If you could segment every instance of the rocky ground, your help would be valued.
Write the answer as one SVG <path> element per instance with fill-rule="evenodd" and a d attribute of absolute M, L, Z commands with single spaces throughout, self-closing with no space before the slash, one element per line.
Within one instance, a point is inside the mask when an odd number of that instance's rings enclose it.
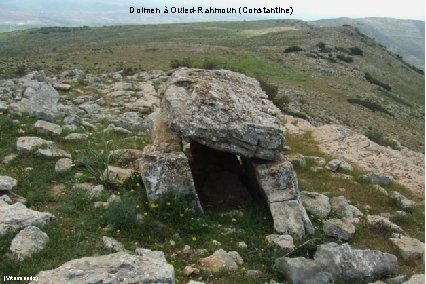
<path fill-rule="evenodd" d="M 128 77 L 121 72 L 91 75 L 75 69 L 48 78 L 43 72 L 33 72 L 20 78 L 0 81 L 0 159 L 0 253 L 4 256 L 0 261 L 0 276 L 38 276 L 38 283 L 193 283 L 344 283 L 357 281 L 363 283 L 423 283 L 424 272 L 424 155 L 406 149 L 394 150 L 379 145 L 339 125 L 313 126 L 301 119 L 285 116 L 269 101 L 255 80 L 229 71 L 175 71 L 172 75 L 161 71 L 141 72 Z M 235 199 L 228 203 L 199 201 L 190 204 L 160 196 L 174 186 L 187 195 L 196 196 L 196 176 L 191 173 L 185 148 L 188 141 L 195 141 L 209 147 L 239 155 L 234 165 L 243 164 L 259 186 L 262 198 Z M 227 116 L 233 119 L 232 127 L 226 127 Z M 192 208 L 202 206 L 203 214 L 198 214 Z M 275 136 L 283 130 L 285 140 Z"/>

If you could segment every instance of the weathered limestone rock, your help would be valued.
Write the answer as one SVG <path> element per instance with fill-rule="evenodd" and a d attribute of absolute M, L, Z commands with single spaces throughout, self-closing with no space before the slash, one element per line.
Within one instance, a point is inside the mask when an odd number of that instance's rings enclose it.
<path fill-rule="evenodd" d="M 403 259 L 410 259 L 423 258 L 424 256 L 425 248 L 425 244 L 417 239 L 403 236 L 398 237 L 400 238 L 390 238 L 390 240 L 394 246 L 398 248 L 399 252 Z"/>
<path fill-rule="evenodd" d="M 275 231 L 284 234 L 289 234 L 297 238 L 302 238 L 307 235 L 312 234 L 314 230 L 305 210 L 299 200 L 298 181 L 291 163 L 283 158 L 273 162 L 266 162 L 244 159 L 248 174 L 252 180 L 251 183 L 257 185 L 260 191 L 264 196 L 269 207 L 273 218 Z"/>
<path fill-rule="evenodd" d="M 349 219 L 353 219 L 358 218 L 363 216 L 363 214 L 359 209 L 352 205 L 350 205 L 344 196 L 337 196 L 339 197 L 334 197 L 330 199 L 330 203 L 331 205 L 332 211 L 339 215 L 341 218 L 345 217 Z"/>
<path fill-rule="evenodd" d="M 74 165 L 73 164 L 72 160 L 68 158 L 62 158 L 58 160 L 55 165 L 55 172 L 62 173 L 69 171 Z"/>
<path fill-rule="evenodd" d="M 157 151 L 154 146 L 149 146 L 145 148 L 143 157 L 139 161 L 139 167 L 147 194 L 148 200 L 151 202 L 159 202 L 168 195 L 185 198 L 193 202 L 194 207 L 193 208 L 197 210 L 202 210 L 198 198 L 195 188 L 189 165 L 188 160 L 184 153 L 180 152 L 171 152 Z"/>
<path fill-rule="evenodd" d="M 59 125 L 45 121 L 41 120 L 38 120 L 34 125 L 34 126 L 38 133 L 43 133 L 48 134 L 59 135 L 62 133 L 62 129 Z"/>
<path fill-rule="evenodd" d="M 323 194 L 312 192 L 302 191 L 300 194 L 300 199 L 306 211 L 320 218 L 326 218 L 329 214 L 331 210 L 331 206 L 329 201 L 329 197 Z"/>
<path fill-rule="evenodd" d="M 24 97 L 21 101 L 17 103 L 17 107 L 20 112 L 24 112 L 41 119 L 51 121 L 59 117 L 60 113 L 58 109 L 58 105 L 59 95 L 57 91 L 52 87 L 44 82 L 31 81 L 29 82 L 24 82 L 24 85 L 29 85 L 24 92 Z"/>
<path fill-rule="evenodd" d="M 29 283 L 36 284 L 49 284 L 64 283 L 75 284 L 104 283 L 154 283 L 175 284 L 175 275 L 173 266 L 168 264 L 163 258 L 158 258 L 151 256 L 140 256 L 134 255 L 124 252 L 119 252 L 107 255 L 92 257 L 86 257 L 69 261 L 55 269 L 41 272 L 37 274 L 38 278 L 38 282 L 34 281 Z"/>
<path fill-rule="evenodd" d="M 334 276 L 338 280 L 352 280 L 375 277 L 390 275 L 397 271 L 397 259 L 394 255 L 374 250 L 367 250 L 353 249 L 347 244 L 339 245 L 335 243 L 327 243 L 329 244 L 320 245 L 317 250 L 314 257 L 315 261 L 318 263 Z"/>
<path fill-rule="evenodd" d="M 413 275 L 412 275 L 410 279 L 407 281 L 402 284 L 424 284 L 425 282 L 425 274 L 415 274 Z"/>
<path fill-rule="evenodd" d="M 398 202 L 403 210 L 408 212 L 414 210 L 415 206 L 416 206 L 416 202 L 409 199 L 403 195 L 398 192 L 394 191 L 390 194 L 390 196 L 391 198 Z"/>
<path fill-rule="evenodd" d="M 85 140 L 89 137 L 88 136 L 87 134 L 79 133 L 71 133 L 64 138 L 66 140 Z"/>
<path fill-rule="evenodd" d="M 127 179 L 131 177 L 135 170 L 131 169 L 125 169 L 117 167 L 112 166 L 108 166 L 108 168 L 104 171 L 103 175 L 103 179 L 107 179 L 111 182 L 117 183 L 121 183 L 123 182 Z"/>
<path fill-rule="evenodd" d="M 18 229 L 33 225 L 33 226 L 44 225 L 54 220 L 56 218 L 50 213 L 40 212 L 29 209 L 23 204 L 18 202 L 12 205 L 10 205 L 0 199 L 0 236 L 4 234 L 7 230 L 14 229 Z"/>
<path fill-rule="evenodd" d="M 238 265 L 244 264 L 242 260 L 237 252 L 227 252 L 222 249 L 219 249 L 209 256 L 204 258 L 200 258 L 200 263 L 203 269 L 214 272 L 219 272 L 220 270 L 231 271 L 235 271 L 238 269 Z"/>
<path fill-rule="evenodd" d="M 302 238 L 306 236 L 314 233 L 314 229 L 311 222 L 308 217 L 306 211 L 298 200 L 287 200 L 289 201 L 275 202 L 270 204 L 269 207 L 274 220 L 274 227 L 277 232 L 284 234 L 289 234 L 294 237 L 298 238 Z"/>
<path fill-rule="evenodd" d="M 302 257 L 294 258 L 281 257 L 276 260 L 275 267 L 282 272 L 294 283 L 334 283 L 334 281 L 356 281 L 373 278 L 378 278 L 392 274 L 397 271 L 397 258 L 393 255 L 374 250 L 365 250 L 353 249 L 347 244 L 339 245 L 334 242 L 318 246 L 314 259 L 307 259 Z"/>
<path fill-rule="evenodd" d="M 346 218 L 341 218 L 343 219 L 331 219 L 327 220 L 323 227 L 323 229 L 326 235 L 338 238 L 340 240 L 350 240 L 355 232 L 355 227 L 351 222 L 351 221 Z"/>
<path fill-rule="evenodd" d="M 71 158 L 71 154 L 67 152 L 66 151 L 53 146 L 52 147 L 40 149 L 38 149 L 36 153 L 41 156 L 48 157 L 62 157 Z"/>
<path fill-rule="evenodd" d="M 98 197 L 99 196 L 104 192 L 105 192 L 104 187 L 103 185 L 98 185 L 91 183 L 78 183 L 73 185 L 73 190 L 86 190 L 90 198 Z"/>
<path fill-rule="evenodd" d="M 11 177 L 7 176 L 1 176 L 0 174 L 0 191 L 10 191 L 17 186 L 17 180 Z"/>
<path fill-rule="evenodd" d="M 376 215 L 368 215 L 367 218 L 367 223 L 370 227 L 371 226 L 378 228 L 382 228 L 386 229 L 399 233 L 405 234 L 404 230 L 399 226 L 390 221 L 388 218 L 382 216 Z"/>
<path fill-rule="evenodd" d="M 325 284 L 334 283 L 334 278 L 329 272 L 323 271 L 322 267 L 317 263 L 313 260 L 302 257 L 294 258 L 283 257 L 279 258 L 275 261 L 275 267 L 280 271 L 285 274 L 290 281 L 295 284 Z"/>
<path fill-rule="evenodd" d="M 249 158 L 253 157 L 270 160 L 276 160 L 283 146 L 283 137 L 279 122 L 276 116 L 280 112 L 268 99 L 266 94 L 262 91 L 258 82 L 254 79 L 241 74 L 225 70 L 215 71 L 182 68 L 175 71 L 172 75 L 164 91 L 163 107 L 167 114 L 167 119 L 169 127 L 181 136 L 217 150 L 229 152 Z"/>
<path fill-rule="evenodd" d="M 18 152 L 30 152 L 38 149 L 44 146 L 53 146 L 55 142 L 43 139 L 39 137 L 19 137 L 17 140 L 16 149 L 17 147 Z"/>
<path fill-rule="evenodd" d="M 105 236 L 102 237 L 103 245 L 106 249 L 108 249 L 117 252 L 125 251 L 125 249 L 122 243 L 113 238 Z"/>
<path fill-rule="evenodd" d="M 55 83 L 53 87 L 57 90 L 62 91 L 70 91 L 71 89 L 71 85 L 69 84 L 61 83 L 57 83 L 56 85 Z"/>
<path fill-rule="evenodd" d="M 282 235 L 272 234 L 267 236 L 266 237 L 266 241 L 267 239 L 268 243 L 273 243 L 280 247 L 282 249 L 288 252 L 294 249 L 293 238 L 289 235 Z"/>
<path fill-rule="evenodd" d="M 19 232 L 13 239 L 10 248 L 10 250 L 17 259 L 21 261 L 30 256 L 34 253 L 41 251 L 46 245 L 49 240 L 48 235 L 42 231 L 37 227 L 33 226 L 28 226 Z"/>

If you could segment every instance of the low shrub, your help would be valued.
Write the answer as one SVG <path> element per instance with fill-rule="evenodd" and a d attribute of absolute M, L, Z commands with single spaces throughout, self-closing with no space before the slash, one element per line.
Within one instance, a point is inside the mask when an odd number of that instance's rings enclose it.
<path fill-rule="evenodd" d="M 353 104 L 357 104 L 369 109 L 374 112 L 380 112 L 393 116 L 393 114 L 391 113 L 386 109 L 377 103 L 366 99 L 352 98 L 350 98 L 346 100 L 348 101 L 348 102 Z"/>
<path fill-rule="evenodd" d="M 297 46 L 291 46 L 287 48 L 284 51 L 284 53 L 289 53 L 302 51 L 303 49 L 301 47 Z"/>
<path fill-rule="evenodd" d="M 363 134 L 372 141 L 382 146 L 388 146 L 392 148 L 392 149 L 399 150 L 399 146 L 397 142 L 393 140 L 390 140 L 384 137 L 382 133 L 370 130 Z"/>
<path fill-rule="evenodd" d="M 347 63 L 351 63 L 355 60 L 352 59 L 354 58 L 350 56 L 346 56 L 342 54 L 338 54 L 337 53 L 336 58 Z"/>
<path fill-rule="evenodd" d="M 359 47 L 352 47 L 348 49 L 350 50 L 349 51 L 351 55 L 357 55 L 362 56 L 363 54 L 362 48 L 361 50 Z"/>
<path fill-rule="evenodd" d="M 369 82 L 373 84 L 377 85 L 383 88 L 388 91 L 392 90 L 391 89 L 391 86 L 388 84 L 382 82 L 375 78 L 370 74 L 367 72 L 365 72 L 365 79 Z"/>
<path fill-rule="evenodd" d="M 170 64 L 171 68 L 176 69 L 174 68 L 185 67 L 191 68 L 192 66 L 193 68 L 193 64 L 190 58 L 184 58 L 180 60 L 179 59 L 175 59 L 170 62 Z"/>
<path fill-rule="evenodd" d="M 121 229 L 136 224 L 137 220 L 137 213 L 138 213 L 136 204 L 135 200 L 125 196 L 119 201 L 112 202 L 108 207 L 104 213 L 104 218 L 107 223 L 115 228 Z"/>
<path fill-rule="evenodd" d="M 278 91 L 278 87 L 261 78 L 257 78 L 263 91 L 267 94 L 268 98 L 272 101 L 274 101 L 274 100 L 277 95 Z"/>

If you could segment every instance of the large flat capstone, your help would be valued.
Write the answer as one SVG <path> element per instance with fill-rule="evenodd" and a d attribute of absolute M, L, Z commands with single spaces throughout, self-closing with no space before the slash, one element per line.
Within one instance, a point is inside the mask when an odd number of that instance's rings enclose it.
<path fill-rule="evenodd" d="M 278 157 L 284 142 L 283 134 L 276 116 L 280 111 L 267 97 L 256 80 L 241 74 L 225 70 L 205 70 L 181 68 L 175 71 L 171 76 L 164 90 L 163 107 L 167 115 L 167 121 L 170 128 L 184 138 L 190 139 L 214 149 L 233 153 L 249 158 L 259 158 L 269 160 L 274 160 Z"/>

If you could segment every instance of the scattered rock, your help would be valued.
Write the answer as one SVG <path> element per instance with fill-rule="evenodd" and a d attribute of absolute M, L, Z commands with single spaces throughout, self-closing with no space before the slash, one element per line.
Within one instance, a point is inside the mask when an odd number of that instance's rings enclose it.
<path fill-rule="evenodd" d="M 102 185 L 96 185 L 92 183 L 78 183 L 73 185 L 73 190 L 83 190 L 87 191 L 90 198 L 100 197 L 99 196 L 104 192 L 104 186 Z"/>
<path fill-rule="evenodd" d="M 43 138 L 37 137 L 20 137 L 17 139 L 17 143 L 16 145 L 18 152 L 30 152 L 38 149 L 44 146 L 53 146 L 54 142 L 42 139 Z"/>
<path fill-rule="evenodd" d="M 0 201 L 0 236 L 10 229 L 20 229 L 29 226 L 39 226 L 48 224 L 56 218 L 50 213 L 40 212 L 36 211 L 26 208 L 26 206 L 19 202 L 12 205 L 10 205 L 3 201 Z"/>
<path fill-rule="evenodd" d="M 369 226 L 373 226 L 380 229 L 380 228 L 389 230 L 400 233 L 405 234 L 404 230 L 400 227 L 389 220 L 388 218 L 377 215 L 368 215 L 367 218 L 367 223 Z"/>
<path fill-rule="evenodd" d="M 386 185 L 388 185 L 392 183 L 393 182 L 393 178 L 384 174 L 377 174 L 373 173 L 373 174 L 364 175 L 363 178 L 367 181 L 373 184 Z"/>
<path fill-rule="evenodd" d="M 240 248 L 244 249 L 248 247 L 247 244 L 243 241 L 237 243 L 237 247 Z"/>
<path fill-rule="evenodd" d="M 76 140 L 85 140 L 89 137 L 88 136 L 87 134 L 79 133 L 71 133 L 64 138 L 64 139 L 69 141 Z"/>
<path fill-rule="evenodd" d="M 330 202 L 333 213 L 334 212 L 340 217 L 345 217 L 352 220 L 352 219 L 361 217 L 364 215 L 363 214 L 359 209 L 352 205 L 350 205 L 344 196 L 337 196 L 339 197 L 334 197 L 330 199 Z"/>
<path fill-rule="evenodd" d="M 320 218 L 326 218 L 329 214 L 331 210 L 331 206 L 329 201 L 329 197 L 323 194 L 312 192 L 302 191 L 300 194 L 300 199 L 306 211 Z"/>
<path fill-rule="evenodd" d="M 71 159 L 67 158 L 62 158 L 58 160 L 55 165 L 55 172 L 60 173 L 68 172 L 74 165 Z"/>
<path fill-rule="evenodd" d="M 27 113 L 35 117 L 45 120 L 52 121 L 59 117 L 60 113 L 58 109 L 58 105 L 59 95 L 55 89 L 49 85 L 43 82 L 29 81 L 31 82 L 26 81 L 29 86 L 24 90 L 24 98 L 20 101 L 17 104 L 18 111 Z"/>
<path fill-rule="evenodd" d="M 409 212 L 414 210 L 416 205 L 416 202 L 409 199 L 403 195 L 398 192 L 394 191 L 392 193 L 391 191 L 390 198 L 391 198 L 399 203 L 402 209 L 405 211 Z"/>
<path fill-rule="evenodd" d="M 59 125 L 45 121 L 41 120 L 38 120 L 34 125 L 34 126 L 38 133 L 46 134 L 59 135 L 62 133 L 62 129 Z"/>
<path fill-rule="evenodd" d="M 401 284 L 407 281 L 408 279 L 409 278 L 405 275 L 398 275 L 398 276 L 390 278 L 385 279 L 386 284 Z"/>
<path fill-rule="evenodd" d="M 57 90 L 62 91 L 70 91 L 71 89 L 71 85 L 69 84 L 61 83 L 57 83 L 56 85 L 55 83 L 53 87 Z"/>
<path fill-rule="evenodd" d="M 38 278 L 38 282 L 34 281 L 30 284 L 43 284 L 66 283 L 72 284 L 107 283 L 167 283 L 171 284 L 175 283 L 175 275 L 173 266 L 167 263 L 164 258 L 155 257 L 154 255 L 144 256 L 131 255 L 125 252 L 119 252 L 111 254 L 93 257 L 84 257 L 79 259 L 75 259 L 67 262 L 55 269 L 41 272 L 37 274 Z"/>
<path fill-rule="evenodd" d="M 3 164 L 7 165 L 8 164 L 12 161 L 17 157 L 17 155 L 12 153 L 13 154 L 10 154 L 4 157 L 2 161 L 3 163 Z"/>
<path fill-rule="evenodd" d="M 0 201 L 3 201 L 7 203 L 7 204 L 11 204 L 13 203 L 12 199 L 7 195 L 5 194 L 0 196 Z"/>
<path fill-rule="evenodd" d="M 14 256 L 20 261 L 21 261 L 30 256 L 34 253 L 41 251 L 46 245 L 49 240 L 49 236 L 38 228 L 39 227 L 32 226 L 28 226 L 19 232 L 13 239 L 10 248 L 10 250 Z"/>
<path fill-rule="evenodd" d="M 410 279 L 407 281 L 402 284 L 424 284 L 425 282 L 425 274 L 415 274 L 413 275 L 412 275 Z"/>
<path fill-rule="evenodd" d="M 102 239 L 104 248 L 111 250 L 115 252 L 120 252 L 125 251 L 125 249 L 122 243 L 113 238 L 107 236 L 103 236 Z"/>
<path fill-rule="evenodd" d="M 338 170 L 341 163 L 341 160 L 337 159 L 332 159 L 334 160 L 329 161 L 327 165 L 326 164 L 326 169 L 331 170 L 329 171 L 336 172 Z"/>
<path fill-rule="evenodd" d="M 266 241 L 267 239 L 268 243 L 273 243 L 280 247 L 282 249 L 288 252 L 294 249 L 293 238 L 289 235 L 282 235 L 272 234 L 267 236 L 266 237 Z"/>
<path fill-rule="evenodd" d="M 390 238 L 390 240 L 394 246 L 398 248 L 399 253 L 402 257 L 404 259 L 411 259 L 424 258 L 425 246 L 425 244 L 417 239 L 403 236 L 398 237 L 400 238 Z"/>
<path fill-rule="evenodd" d="M 227 252 L 222 249 L 219 249 L 209 256 L 204 258 L 200 258 L 200 263 L 203 269 L 214 272 L 219 272 L 220 270 L 231 271 L 236 271 L 238 268 L 238 264 L 242 264 L 242 260 L 237 252 Z"/>
<path fill-rule="evenodd" d="M 327 236 L 335 237 L 339 239 L 340 240 L 350 240 L 355 232 L 355 227 L 351 222 L 351 221 L 346 218 L 341 218 L 343 219 L 330 219 L 326 221 L 323 227 L 323 230 Z"/>
<path fill-rule="evenodd" d="M 103 179 L 105 180 L 107 179 L 111 182 L 117 183 L 121 183 L 131 177 L 135 170 L 131 169 L 124 169 L 117 167 L 112 166 L 108 166 L 108 168 L 104 171 L 103 175 Z"/>
<path fill-rule="evenodd" d="M 263 276 L 263 272 L 259 270 L 247 270 L 246 272 L 246 276 L 252 278 L 258 278 Z"/>
<path fill-rule="evenodd" d="M 282 272 L 294 283 L 334 283 L 334 281 L 357 281 L 372 278 L 378 278 L 393 274 L 397 269 L 397 258 L 393 255 L 374 250 L 365 250 L 353 249 L 347 244 L 339 245 L 335 243 L 329 243 L 319 246 L 314 256 L 314 259 L 281 257 L 276 260 L 275 267 Z"/>
<path fill-rule="evenodd" d="M 195 268 L 192 266 L 186 266 L 183 271 L 183 273 L 185 276 L 189 276 L 193 274 L 198 274 L 200 272 L 199 269 Z"/>
<path fill-rule="evenodd" d="M 70 154 L 64 150 L 54 147 L 50 147 L 46 149 L 38 149 L 37 152 L 38 155 L 46 157 L 62 157 L 71 158 L 71 154 Z"/>
<path fill-rule="evenodd" d="M 0 174 L 0 191 L 10 191 L 17 186 L 17 180 L 11 177 L 7 176 L 1 176 Z"/>

